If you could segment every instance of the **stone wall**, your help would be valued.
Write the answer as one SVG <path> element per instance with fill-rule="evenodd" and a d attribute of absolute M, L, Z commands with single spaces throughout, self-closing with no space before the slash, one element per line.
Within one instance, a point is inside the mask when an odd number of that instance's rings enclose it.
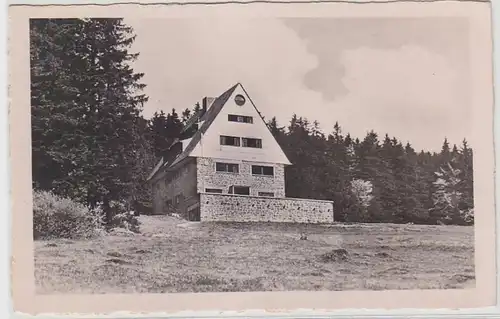
<path fill-rule="evenodd" d="M 153 185 L 153 194 L 154 200 L 153 209 L 155 214 L 178 213 L 182 214 L 186 212 L 187 206 L 191 205 L 199 200 L 198 198 L 196 186 L 196 176 L 197 172 L 195 159 L 187 159 L 178 169 L 173 172 L 159 174 L 158 178 Z M 169 206 L 167 202 L 171 203 L 175 211 L 169 211 Z"/>
<path fill-rule="evenodd" d="M 246 186 L 250 187 L 250 195 L 257 196 L 259 192 L 273 192 L 275 197 L 285 197 L 284 165 L 280 164 L 266 164 L 244 161 L 240 161 L 236 162 L 232 161 L 220 160 L 220 162 L 237 163 L 239 166 L 239 173 L 216 172 L 215 165 L 218 160 L 210 158 L 203 158 L 201 157 L 197 159 L 198 168 L 197 177 L 197 189 L 199 193 L 204 193 L 207 188 L 212 188 L 221 189 L 223 194 L 227 194 L 230 186 Z M 252 165 L 266 165 L 274 167 L 274 176 L 260 176 L 252 175 Z"/>
<path fill-rule="evenodd" d="M 241 222 L 281 222 L 304 223 L 329 223 L 333 222 L 333 202 L 327 201 L 314 200 L 290 198 L 280 198 L 223 194 L 201 193 L 200 198 L 201 221 L 218 221 Z"/>

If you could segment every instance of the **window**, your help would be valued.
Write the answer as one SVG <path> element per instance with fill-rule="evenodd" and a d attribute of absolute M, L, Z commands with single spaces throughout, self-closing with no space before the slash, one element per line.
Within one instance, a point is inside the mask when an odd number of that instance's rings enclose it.
<path fill-rule="evenodd" d="M 240 146 L 240 139 L 239 137 L 227 136 L 220 136 L 220 144 L 223 145 L 236 146 Z"/>
<path fill-rule="evenodd" d="M 238 173 L 239 171 L 239 166 L 238 164 L 224 163 L 217 162 L 216 165 L 216 171 L 219 172 L 223 172 Z"/>
<path fill-rule="evenodd" d="M 260 196 L 267 197 L 274 197 L 274 193 L 270 192 L 258 192 L 259 197 Z"/>
<path fill-rule="evenodd" d="M 250 189 L 249 187 L 241 186 L 232 186 L 229 188 L 229 192 L 230 194 L 245 195 L 250 195 Z"/>
<path fill-rule="evenodd" d="M 270 166 L 260 166 L 252 165 L 252 174 L 255 175 L 259 175 L 274 176 L 274 167 Z"/>
<path fill-rule="evenodd" d="M 262 148 L 262 141 L 261 139 L 249 138 L 242 138 L 243 143 L 243 147 L 258 148 Z"/>
<path fill-rule="evenodd" d="M 222 189 L 206 188 L 205 191 L 207 193 L 217 193 L 221 194 L 222 193 Z"/>
<path fill-rule="evenodd" d="M 253 117 L 250 116 L 246 116 L 236 115 L 229 114 L 228 117 L 228 121 L 235 122 L 245 123 L 249 123 L 252 124 L 253 122 Z"/>
<path fill-rule="evenodd" d="M 235 96 L 235 103 L 239 106 L 243 106 L 245 104 L 246 100 L 244 96 L 240 94 L 239 94 Z"/>

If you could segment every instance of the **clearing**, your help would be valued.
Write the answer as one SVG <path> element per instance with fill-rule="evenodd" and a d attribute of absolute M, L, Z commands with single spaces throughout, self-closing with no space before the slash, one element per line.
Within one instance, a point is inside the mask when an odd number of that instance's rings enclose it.
<path fill-rule="evenodd" d="M 170 216 L 140 216 L 142 234 L 112 235 L 97 239 L 76 241 L 66 240 L 35 241 L 35 275 L 38 294 L 63 293 L 150 293 L 240 291 L 333 290 L 439 289 L 475 287 L 473 227 L 377 224 L 327 225 L 208 223 L 187 222 Z M 300 239 L 303 233 L 307 234 L 307 240 Z"/>

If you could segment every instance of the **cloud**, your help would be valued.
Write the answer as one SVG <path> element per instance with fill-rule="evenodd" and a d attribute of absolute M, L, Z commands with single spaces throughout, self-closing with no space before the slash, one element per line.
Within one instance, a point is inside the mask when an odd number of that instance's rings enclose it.
<path fill-rule="evenodd" d="M 431 147 L 437 150 L 445 137 L 457 143 L 469 134 L 469 109 L 460 75 L 450 64 L 445 57 L 414 45 L 409 45 L 393 50 L 362 48 L 345 51 L 341 58 L 345 68 L 344 85 L 350 93 L 332 104 L 332 109 L 336 109 L 341 123 L 346 123 L 346 127 L 356 135 L 363 135 L 367 129 L 373 129 L 381 134 L 388 133 L 421 148 Z M 348 124 L 356 121 L 356 125 Z"/>
<path fill-rule="evenodd" d="M 317 58 L 306 50 L 302 39 L 279 20 L 270 19 L 254 20 L 232 20 L 228 19 L 212 20 L 173 20 L 128 20 L 138 35 L 133 50 L 140 52 L 140 57 L 134 66 L 137 71 L 145 72 L 144 82 L 148 85 L 146 92 L 152 99 L 145 107 L 145 115 L 149 116 L 156 110 L 161 109 L 169 111 L 172 107 L 181 108 L 191 107 L 204 96 L 218 95 L 237 82 L 242 83 L 264 114 L 281 114 L 289 119 L 291 103 L 301 103 L 305 107 L 307 98 L 316 104 L 320 103 L 320 94 L 313 92 L 304 87 L 302 80 L 306 72 L 317 66 Z"/>
<path fill-rule="evenodd" d="M 307 40 L 307 47 L 309 51 L 317 56 L 319 62 L 317 67 L 310 70 L 306 75 L 304 82 L 310 89 L 321 92 L 325 98 L 332 101 L 350 92 L 343 84 L 343 77 L 346 71 L 341 59 L 344 51 L 353 50 L 363 47 L 385 50 L 395 50 L 408 45 L 416 45 L 424 48 L 429 51 L 446 57 L 451 66 L 460 69 L 467 65 L 468 57 L 468 45 L 467 41 L 468 27 L 467 19 L 456 17 L 428 17 L 426 18 L 331 18 L 293 18 L 285 20 L 286 25 L 295 30 L 300 37 Z"/>
<path fill-rule="evenodd" d="M 468 103 L 466 52 L 457 44 L 460 39 L 455 33 L 464 31 L 454 23 L 456 30 L 439 20 L 434 25 L 428 21 L 409 22 L 396 19 L 305 19 L 299 20 L 261 19 L 235 19 L 225 18 L 216 20 L 202 19 L 158 19 L 126 20 L 136 31 L 137 39 L 132 50 L 141 53 L 134 66 L 136 70 L 145 73 L 146 93 L 151 99 L 145 106 L 144 115 L 148 117 L 158 110 L 164 110 L 192 108 L 203 96 L 216 96 L 237 82 L 242 83 L 263 115 L 269 118 L 275 115 L 282 125 L 287 125 L 293 113 L 306 117 L 311 121 L 318 120 L 326 134 L 330 132 L 337 120 L 346 131 L 362 139 L 368 130 L 373 129 L 381 134 L 386 133 L 412 143 L 415 147 L 438 150 L 445 136 L 458 143 L 468 135 Z M 436 26 L 441 26 L 446 31 L 437 31 Z"/>

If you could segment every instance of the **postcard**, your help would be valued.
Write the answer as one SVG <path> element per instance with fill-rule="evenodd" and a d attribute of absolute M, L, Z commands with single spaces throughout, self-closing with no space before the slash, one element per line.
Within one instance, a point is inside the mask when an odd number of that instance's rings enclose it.
<path fill-rule="evenodd" d="M 10 126 L 12 181 L 12 270 L 14 310 L 26 313 L 75 313 L 216 311 L 324 309 L 467 308 L 493 306 L 496 300 L 492 42 L 491 3 L 466 1 L 402 2 L 387 3 L 189 3 L 90 5 L 13 5 L 9 8 Z"/>

